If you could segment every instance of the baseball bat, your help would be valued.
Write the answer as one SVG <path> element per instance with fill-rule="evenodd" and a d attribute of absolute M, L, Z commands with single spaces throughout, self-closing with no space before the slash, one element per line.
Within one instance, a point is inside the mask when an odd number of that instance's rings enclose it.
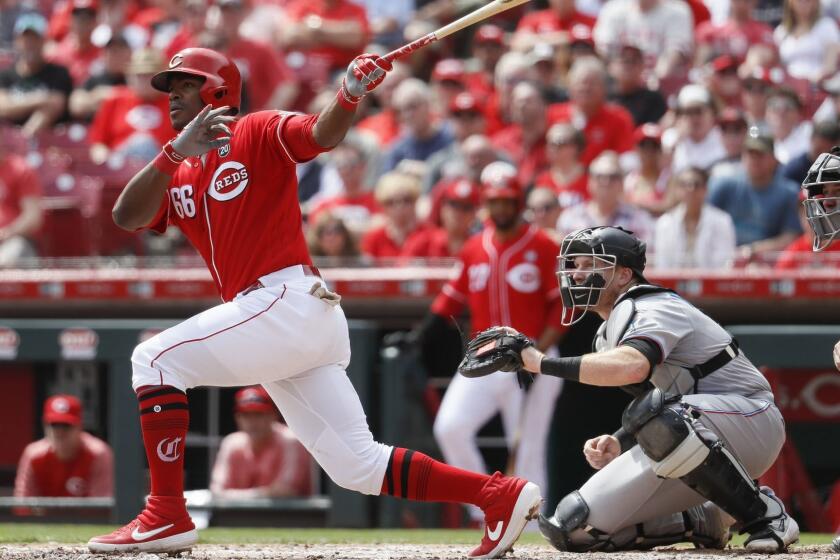
<path fill-rule="evenodd" d="M 391 63 L 410 54 L 417 50 L 467 27 L 491 17 L 497 14 L 525 3 L 530 0 L 494 0 L 489 3 L 442 27 L 400 48 L 390 52 L 383 57 Z"/>

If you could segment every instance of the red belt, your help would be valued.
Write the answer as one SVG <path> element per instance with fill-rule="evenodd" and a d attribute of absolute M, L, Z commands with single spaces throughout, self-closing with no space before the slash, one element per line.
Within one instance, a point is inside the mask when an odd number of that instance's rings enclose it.
<path fill-rule="evenodd" d="M 313 266 L 307 265 L 301 265 L 305 276 L 315 276 L 320 278 L 322 277 L 318 268 Z M 253 283 L 244 289 L 241 293 L 242 296 L 246 295 L 251 292 L 266 287 L 258 280 Z"/>

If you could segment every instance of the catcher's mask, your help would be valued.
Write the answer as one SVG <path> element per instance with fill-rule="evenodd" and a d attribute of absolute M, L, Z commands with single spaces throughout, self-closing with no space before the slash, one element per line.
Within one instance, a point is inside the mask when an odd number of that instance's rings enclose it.
<path fill-rule="evenodd" d="M 581 229 L 565 237 L 562 243 L 557 274 L 563 310 L 561 321 L 563 325 L 571 325 L 579 321 L 587 310 L 597 305 L 603 292 L 614 279 L 616 264 L 630 268 L 639 279 L 646 282 L 643 275 L 646 260 L 644 244 L 630 232 L 619 227 L 604 226 L 600 227 Z M 586 275 L 581 282 L 575 281 L 575 276 Z M 581 257 L 585 258 L 581 261 L 576 261 Z"/>
<path fill-rule="evenodd" d="M 823 250 L 831 244 L 840 231 L 840 147 L 834 146 L 830 152 L 820 154 L 809 170 L 802 184 L 806 197 L 803 202 L 807 219 L 815 235 L 813 242 L 813 251 L 818 252 Z"/>

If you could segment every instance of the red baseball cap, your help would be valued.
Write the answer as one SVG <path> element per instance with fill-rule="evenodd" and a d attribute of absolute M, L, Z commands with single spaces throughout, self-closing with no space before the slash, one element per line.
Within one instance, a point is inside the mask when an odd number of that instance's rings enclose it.
<path fill-rule="evenodd" d="M 636 128 L 633 135 L 634 143 L 637 145 L 645 140 L 652 140 L 661 144 L 662 128 L 656 124 L 650 123 L 645 123 Z"/>
<path fill-rule="evenodd" d="M 55 395 L 45 400 L 43 412 L 42 421 L 47 424 L 68 424 L 74 426 L 80 426 L 82 423 L 82 408 L 81 403 L 78 398 L 68 395 Z"/>
<path fill-rule="evenodd" d="M 463 62 L 458 59 L 449 58 L 441 60 L 435 65 L 432 75 L 432 81 L 449 81 L 462 82 L 465 74 L 465 70 Z"/>
<path fill-rule="evenodd" d="M 519 200 L 522 195 L 522 190 L 517 177 L 517 168 L 511 164 L 503 161 L 497 161 L 487 165 L 483 170 L 480 177 L 483 199 L 487 200 L 503 198 L 514 199 Z"/>
<path fill-rule="evenodd" d="M 503 45 L 505 34 L 502 28 L 494 24 L 486 24 L 479 27 L 474 36 L 473 41 L 476 43 L 489 42 Z"/>
<path fill-rule="evenodd" d="M 738 70 L 739 62 L 736 58 L 730 55 L 720 55 L 713 60 L 711 64 L 715 73 L 721 73 L 730 70 Z"/>
<path fill-rule="evenodd" d="M 465 112 L 479 113 L 483 113 L 483 108 L 479 100 L 471 92 L 464 91 L 457 94 L 450 103 L 449 109 L 450 113 L 467 113 Z"/>
<path fill-rule="evenodd" d="M 237 413 L 244 412 L 264 412 L 266 413 L 275 412 L 275 408 L 273 402 L 268 394 L 262 386 L 251 386 L 239 390 L 235 395 L 235 407 L 234 411 Z"/>
<path fill-rule="evenodd" d="M 450 183 L 446 186 L 441 195 L 441 200 L 446 201 L 461 202 L 468 203 L 474 206 L 478 206 L 480 202 L 479 186 L 466 179 L 462 179 Z"/>
<path fill-rule="evenodd" d="M 591 29 L 588 25 L 578 24 L 573 26 L 570 32 L 570 44 L 574 45 L 576 43 L 584 43 L 594 48 L 595 44 Z"/>

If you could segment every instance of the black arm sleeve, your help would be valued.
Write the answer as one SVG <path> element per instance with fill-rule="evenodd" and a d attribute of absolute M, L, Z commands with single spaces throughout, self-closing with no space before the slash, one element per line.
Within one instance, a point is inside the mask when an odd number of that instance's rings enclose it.
<path fill-rule="evenodd" d="M 622 427 L 612 434 L 619 441 L 620 447 L 620 453 L 624 453 L 634 446 L 636 443 L 635 437 Z"/>
<path fill-rule="evenodd" d="M 575 381 L 580 381 L 580 371 L 582 356 L 553 358 L 545 356 L 540 363 L 540 373 Z"/>
<path fill-rule="evenodd" d="M 654 367 L 660 363 L 663 359 L 662 352 L 659 346 L 652 341 L 642 338 L 630 338 L 621 343 L 621 346 L 628 346 L 637 350 L 643 354 L 650 364 L 649 377 Z"/>

